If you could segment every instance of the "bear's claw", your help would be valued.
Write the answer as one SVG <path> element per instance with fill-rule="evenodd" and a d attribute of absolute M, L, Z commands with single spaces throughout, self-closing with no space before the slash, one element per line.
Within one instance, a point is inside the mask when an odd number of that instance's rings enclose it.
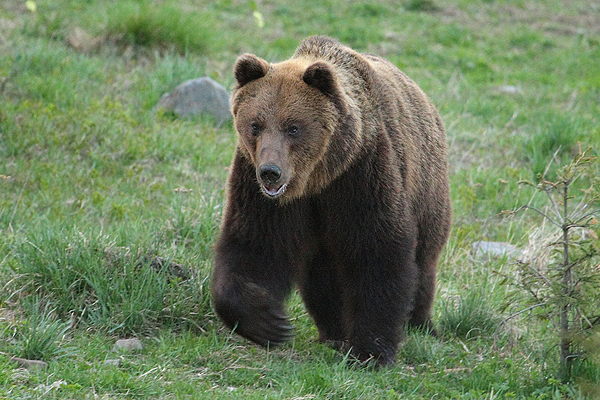
<path fill-rule="evenodd" d="M 280 345 L 291 339 L 294 335 L 292 326 L 288 322 L 287 318 L 283 312 L 279 310 L 261 310 L 263 311 L 253 316 L 251 323 L 239 323 L 236 329 L 237 332 L 248 339 L 264 347 L 275 347 Z"/>

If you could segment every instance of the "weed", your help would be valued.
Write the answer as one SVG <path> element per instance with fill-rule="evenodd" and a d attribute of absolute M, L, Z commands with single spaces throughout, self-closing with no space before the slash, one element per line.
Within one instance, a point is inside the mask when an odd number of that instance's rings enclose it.
<path fill-rule="evenodd" d="M 109 9 L 106 33 L 109 37 L 113 37 L 127 44 L 149 47 L 154 46 L 174 46 L 179 53 L 183 54 L 189 51 L 201 52 L 206 51 L 211 40 L 210 36 L 214 29 L 211 25 L 211 19 L 207 16 L 197 12 L 186 12 L 178 7 L 150 2 L 137 2 L 127 1 L 118 3 L 116 7 Z"/>
<path fill-rule="evenodd" d="M 28 317 L 16 325 L 14 340 L 15 355 L 25 359 L 38 360 L 50 360 L 70 355 L 76 350 L 72 347 L 67 347 L 63 346 L 64 339 L 71 326 L 71 321 L 63 322 L 57 318 L 48 303 L 42 301 L 37 297 L 32 297 L 23 303 L 24 309 Z"/>
<path fill-rule="evenodd" d="M 15 272 L 19 277 L 11 283 L 21 296 L 41 294 L 54 305 L 54 312 L 62 318 L 74 318 L 75 324 L 114 332 L 128 334 L 152 330 L 158 325 L 186 326 L 201 330 L 208 307 L 208 295 L 205 288 L 206 276 L 196 275 L 185 281 L 173 280 L 168 269 L 158 270 L 150 267 L 150 259 L 146 258 L 147 251 L 117 245 L 116 240 L 102 233 L 88 234 L 78 230 L 57 232 L 42 228 L 38 233 L 27 240 L 16 244 L 13 250 L 18 261 Z"/>
<path fill-rule="evenodd" d="M 475 288 L 467 291 L 467 294 L 456 299 L 449 298 L 442 301 L 441 306 L 441 315 L 438 321 L 439 327 L 442 332 L 446 334 L 453 334 L 459 337 L 467 339 L 484 335 L 489 335 L 495 332 L 502 320 L 497 313 L 493 311 L 484 288 Z"/>
<path fill-rule="evenodd" d="M 581 121 L 574 119 L 568 115 L 552 114 L 543 118 L 544 123 L 539 131 L 533 133 L 527 142 L 524 151 L 528 161 L 530 162 L 534 173 L 540 176 L 545 173 L 547 179 L 553 179 L 556 172 L 556 166 L 563 162 L 564 157 L 571 157 L 583 137 L 584 128 Z M 550 163 L 552 155 L 557 158 L 557 162 Z M 546 171 L 549 164 L 552 169 Z"/>
<path fill-rule="evenodd" d="M 404 7 L 409 11 L 423 12 L 427 12 L 436 11 L 438 7 L 433 0 L 409 0 L 404 3 Z"/>

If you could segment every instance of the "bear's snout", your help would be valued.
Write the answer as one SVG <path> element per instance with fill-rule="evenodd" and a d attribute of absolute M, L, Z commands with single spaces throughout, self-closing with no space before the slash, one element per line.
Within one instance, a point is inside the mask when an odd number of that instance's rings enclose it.
<path fill-rule="evenodd" d="M 282 169 L 278 165 L 271 163 L 261 165 L 258 170 L 258 174 L 262 189 L 265 194 L 270 197 L 277 197 L 283 194 L 288 183 L 283 182 L 282 176 L 283 174 Z"/>
<path fill-rule="evenodd" d="M 259 174 L 261 179 L 264 184 L 269 185 L 273 185 L 277 183 L 281 177 L 282 171 L 280 167 L 274 164 L 267 164 L 260 167 Z"/>

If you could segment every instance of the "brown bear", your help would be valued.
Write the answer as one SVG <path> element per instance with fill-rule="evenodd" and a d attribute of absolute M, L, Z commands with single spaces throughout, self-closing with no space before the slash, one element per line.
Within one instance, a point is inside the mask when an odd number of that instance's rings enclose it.
<path fill-rule="evenodd" d="M 436 264 L 448 235 L 451 217 L 444 127 L 437 111 L 417 85 L 387 60 L 371 54 L 361 54 L 328 37 L 317 36 L 304 39 L 290 60 L 271 64 L 251 54 L 240 55 L 234 67 L 236 83 L 232 95 L 232 109 L 238 144 L 230 171 L 226 204 L 220 237 L 216 245 L 212 290 L 216 311 L 228 327 L 250 340 L 264 346 L 276 346 L 291 338 L 292 332 L 284 310 L 284 302 L 295 284 L 319 330 L 319 341 L 330 341 L 349 350 L 352 358 L 361 362 L 372 361 L 379 365 L 392 365 L 405 325 L 430 328 L 430 315 L 435 288 Z"/>

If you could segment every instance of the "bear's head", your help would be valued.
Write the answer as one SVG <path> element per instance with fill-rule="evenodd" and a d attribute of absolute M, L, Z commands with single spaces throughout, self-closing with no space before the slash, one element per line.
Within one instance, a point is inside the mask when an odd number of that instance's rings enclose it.
<path fill-rule="evenodd" d="M 296 58 L 272 65 L 254 55 L 246 54 L 239 57 L 234 68 L 236 82 L 232 97 L 232 111 L 242 153 L 251 161 L 255 168 L 257 181 L 263 193 L 270 198 L 276 198 L 283 202 L 306 195 L 318 193 L 334 179 L 352 156 L 344 153 L 345 148 L 350 148 L 351 137 L 336 139 L 340 126 L 346 124 L 347 100 L 334 67 L 327 62 L 302 58 Z M 335 143 L 341 140 L 342 144 Z"/>

